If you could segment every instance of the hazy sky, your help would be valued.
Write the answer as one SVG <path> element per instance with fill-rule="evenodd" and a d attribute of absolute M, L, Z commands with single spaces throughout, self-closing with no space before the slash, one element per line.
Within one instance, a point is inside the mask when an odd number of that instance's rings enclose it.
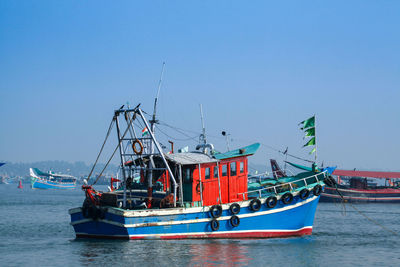
<path fill-rule="evenodd" d="M 221 129 L 230 133 L 231 149 L 256 141 L 283 150 L 288 146 L 290 153 L 311 159 L 307 149 L 300 148 L 305 142 L 297 124 L 316 113 L 317 125 L 318 161 L 344 168 L 387 170 L 400 171 L 400 14 L 400 1 L 84 1 L 2 1 L 0 3 L 0 161 L 29 162 L 44 160 L 57 160 L 94 162 L 101 145 L 114 110 L 129 101 L 131 106 L 141 103 L 144 110 L 151 113 L 162 64 L 166 63 L 159 108 L 160 120 L 168 124 L 192 131 L 185 136 L 164 127 L 159 128 L 168 135 L 176 136 L 176 146 L 180 147 L 187 143 L 193 149 L 196 142 L 183 140 L 197 135 L 201 130 L 199 103 L 203 105 L 208 138 L 221 152 L 226 150 L 225 140 L 220 136 Z M 262 165 L 271 157 L 282 160 L 282 156 L 263 145 L 252 161 Z M 167 138 L 159 131 L 160 141 L 167 146 Z"/>

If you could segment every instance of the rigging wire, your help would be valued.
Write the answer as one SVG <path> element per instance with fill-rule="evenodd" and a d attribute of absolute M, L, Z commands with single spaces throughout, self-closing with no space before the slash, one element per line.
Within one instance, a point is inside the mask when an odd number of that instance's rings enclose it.
<path fill-rule="evenodd" d="M 93 165 L 91 170 L 88 176 L 87 180 L 88 182 L 90 178 L 98 161 L 101 154 L 103 150 L 107 140 L 110 134 L 113 127 L 115 121 L 114 116 L 113 118 L 108 129 L 105 140 L 104 141 L 99 153 L 94 164 Z"/>
<path fill-rule="evenodd" d="M 183 129 L 178 127 L 172 126 L 164 122 L 159 122 L 160 125 L 163 125 L 172 129 L 189 138 L 190 137 L 192 137 L 185 133 L 185 131 L 188 132 L 195 133 L 193 134 L 199 135 L 202 133 L 194 131 Z"/>
<path fill-rule="evenodd" d="M 95 181 L 92 185 L 95 185 L 106 169 L 114 156 L 120 145 L 120 143 L 118 143 L 111 156 L 109 159 L 101 172 L 98 176 Z M 124 139 L 124 138 L 131 126 L 131 122 L 126 129 L 124 133 L 120 139 L 120 140 Z M 114 117 L 113 120 L 114 122 Z"/>
<path fill-rule="evenodd" d="M 198 140 L 194 138 L 196 137 L 191 137 L 187 134 L 183 132 L 190 132 L 198 135 L 202 134 L 200 132 L 184 129 L 178 127 L 172 126 L 163 121 L 159 120 L 158 124 L 166 126 L 188 137 L 188 140 L 192 139 L 196 142 Z M 261 145 L 276 152 L 283 154 L 281 155 L 286 155 L 293 158 L 307 162 L 312 163 L 314 163 L 314 161 L 299 157 L 280 150 L 276 148 L 266 144 L 260 142 Z M 209 137 L 211 137 L 219 139 L 224 139 L 224 137 L 216 136 L 208 134 Z M 254 142 L 250 140 L 248 140 L 235 138 L 236 140 L 241 141 L 250 142 Z M 151 115 L 143 111 L 146 115 L 150 116 Z M 181 141 L 185 141 L 187 140 L 183 140 Z M 178 140 L 180 139 L 175 139 Z"/>
<path fill-rule="evenodd" d="M 196 136 L 192 137 L 190 137 L 183 139 L 176 138 L 172 137 L 163 131 L 161 128 L 156 125 L 157 130 L 158 130 L 167 137 L 173 140 L 180 141 L 187 141 L 192 140 L 197 141 Z"/>

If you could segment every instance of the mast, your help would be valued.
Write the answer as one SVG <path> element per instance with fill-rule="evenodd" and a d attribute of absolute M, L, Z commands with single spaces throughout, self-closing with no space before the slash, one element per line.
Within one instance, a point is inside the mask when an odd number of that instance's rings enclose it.
<path fill-rule="evenodd" d="M 316 130 L 317 126 L 316 128 L 317 123 L 316 125 L 317 119 L 316 121 L 316 116 L 314 113 L 314 123 L 315 135 L 314 133 L 315 137 L 314 136 L 315 140 L 315 162 L 317 165 L 317 145 L 316 134 Z"/>
<path fill-rule="evenodd" d="M 156 111 L 157 103 L 159 96 L 160 90 L 161 88 L 163 75 L 165 66 L 165 62 L 163 62 L 162 69 L 158 86 L 157 94 L 154 103 L 154 107 L 152 119 L 150 122 L 151 124 L 151 129 L 154 134 L 155 124 L 156 122 L 157 124 L 156 115 Z"/>
<path fill-rule="evenodd" d="M 151 123 L 149 131 L 150 132 L 154 134 L 155 132 L 155 124 L 157 123 L 156 116 L 157 101 L 158 101 L 160 91 L 162 83 L 163 74 L 164 72 L 165 62 L 163 62 L 162 69 L 158 86 L 157 94 L 154 103 L 154 107 L 152 119 L 150 122 Z M 153 139 L 150 143 L 150 158 L 149 156 L 150 161 L 149 166 L 150 168 L 154 168 L 155 166 L 153 159 L 153 155 L 155 151 L 154 146 L 154 137 Z M 150 171 L 148 177 L 148 197 L 150 198 L 152 194 L 152 189 L 153 173 L 154 172 Z M 148 127 L 147 123 L 146 125 L 146 129 Z"/>
<path fill-rule="evenodd" d="M 117 134 L 119 146 L 120 156 L 121 163 L 121 167 L 123 178 L 124 183 L 123 194 L 123 208 L 126 208 L 126 199 L 127 201 L 126 194 L 126 183 L 127 179 L 125 171 L 125 161 L 124 154 L 123 141 L 121 135 L 119 124 L 118 115 L 116 111 L 115 116 L 116 126 L 117 130 Z"/>

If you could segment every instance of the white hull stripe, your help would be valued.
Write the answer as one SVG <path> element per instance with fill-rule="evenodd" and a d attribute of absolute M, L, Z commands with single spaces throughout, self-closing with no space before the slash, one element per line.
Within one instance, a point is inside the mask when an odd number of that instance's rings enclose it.
<path fill-rule="evenodd" d="M 130 238 L 133 237 L 151 237 L 158 238 L 156 237 L 178 236 L 201 236 L 206 235 L 217 236 L 222 234 L 243 233 L 241 234 L 250 233 L 289 233 L 296 232 L 308 229 L 312 230 L 314 226 L 306 226 L 299 229 L 292 230 L 282 229 L 260 230 L 239 230 L 229 231 L 207 232 L 199 232 L 183 233 L 179 233 L 157 234 L 147 234 L 129 235 Z M 90 234 L 79 232 L 77 232 L 76 235 L 83 235 L 104 236 L 111 236 L 109 235 L 102 235 Z M 126 238 L 128 235 L 112 235 L 112 237 L 117 237 Z"/>
<path fill-rule="evenodd" d="M 108 212 L 119 216 L 128 217 L 149 217 L 153 216 L 174 215 L 187 214 L 203 212 L 208 212 L 212 206 L 205 206 L 203 207 L 177 208 L 173 208 L 156 210 L 133 210 L 135 211 L 129 210 L 127 211 L 122 209 L 116 208 L 108 208 Z M 240 206 L 242 208 L 248 207 L 251 200 L 241 201 L 237 202 Z M 81 212 L 81 207 L 75 208 L 69 210 L 69 214 L 72 214 Z M 226 204 L 222 204 L 221 206 L 223 210 L 228 210 L 233 203 Z M 292 192 L 293 196 L 297 196 L 300 192 Z M 263 201 L 268 197 L 263 197 L 259 199 Z M 282 197 L 278 194 L 277 198 L 278 200 Z"/>
<path fill-rule="evenodd" d="M 99 221 L 121 227 L 130 228 L 142 227 L 157 226 L 161 226 L 187 224 L 199 223 L 208 222 L 214 218 L 203 218 L 201 219 L 195 219 L 176 221 L 149 222 L 145 223 L 129 224 L 125 224 L 117 222 L 106 220 L 99 220 Z M 314 196 L 302 202 L 291 205 L 286 206 L 282 208 L 269 210 L 265 211 L 261 211 L 239 215 L 237 215 L 240 219 L 244 218 L 260 216 L 270 214 L 282 212 L 288 210 L 293 209 L 311 202 L 318 197 Z M 92 219 L 83 219 L 75 222 L 71 222 L 71 225 L 75 225 L 92 221 Z M 216 219 L 220 221 L 229 220 L 232 216 L 223 216 Z"/>

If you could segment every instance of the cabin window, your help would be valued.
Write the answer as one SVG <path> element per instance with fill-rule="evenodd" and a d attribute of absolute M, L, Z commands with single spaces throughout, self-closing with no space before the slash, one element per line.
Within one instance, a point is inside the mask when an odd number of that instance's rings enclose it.
<path fill-rule="evenodd" d="M 225 164 L 226 165 L 222 165 L 222 176 L 227 176 L 227 165 Z"/>
<path fill-rule="evenodd" d="M 237 172 L 237 167 L 236 162 L 232 162 L 231 164 L 230 162 L 230 175 L 232 176 L 236 176 Z"/>
<path fill-rule="evenodd" d="M 205 179 L 210 179 L 210 168 L 206 168 L 205 171 Z"/>
<path fill-rule="evenodd" d="M 243 173 L 244 171 L 244 162 L 240 162 L 240 173 Z"/>
<path fill-rule="evenodd" d="M 218 168 L 219 167 L 215 166 L 213 172 L 213 176 L 214 178 L 218 178 Z"/>

